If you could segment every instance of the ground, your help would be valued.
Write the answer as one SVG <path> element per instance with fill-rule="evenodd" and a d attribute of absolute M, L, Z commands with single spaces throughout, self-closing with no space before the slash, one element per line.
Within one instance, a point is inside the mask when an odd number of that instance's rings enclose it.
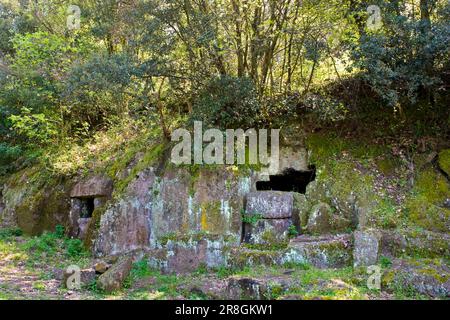
<path fill-rule="evenodd" d="M 91 258 L 84 252 L 70 252 L 70 241 L 55 233 L 33 238 L 11 234 L 0 236 L 0 299 L 42 299 L 63 300 L 92 299 L 142 299 L 146 300 L 165 299 L 218 299 L 222 298 L 281 299 L 426 299 L 427 297 L 412 293 L 401 288 L 387 291 L 371 290 L 367 288 L 367 270 L 349 267 L 338 269 L 318 269 L 305 265 L 289 265 L 270 267 L 259 267 L 231 270 L 224 268 L 209 271 L 202 267 L 193 273 L 184 275 L 164 274 L 149 268 L 145 260 L 135 262 L 133 268 L 122 289 L 111 294 L 107 294 L 96 288 L 95 282 L 85 286 L 80 291 L 72 291 L 61 287 L 60 272 L 69 265 L 76 264 L 86 268 L 92 262 Z M 391 264 L 383 260 L 380 267 L 385 268 Z"/>

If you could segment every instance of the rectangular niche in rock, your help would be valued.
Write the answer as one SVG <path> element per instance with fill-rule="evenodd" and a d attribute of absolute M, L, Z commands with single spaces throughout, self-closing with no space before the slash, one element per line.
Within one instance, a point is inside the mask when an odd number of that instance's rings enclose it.
<path fill-rule="evenodd" d="M 83 198 L 78 200 L 80 200 L 80 218 L 84 219 L 88 218 L 92 218 L 92 215 L 95 208 L 94 201 L 95 203 L 95 198 Z"/>
<path fill-rule="evenodd" d="M 98 208 L 104 205 L 111 196 L 113 186 L 110 179 L 98 176 L 96 176 L 86 180 L 82 181 L 75 185 L 71 193 L 71 208 L 70 213 L 71 231 L 71 235 L 81 239 L 85 239 L 94 211 Z"/>
<path fill-rule="evenodd" d="M 270 175 L 269 181 L 256 181 L 256 189 L 259 191 L 277 191 L 290 192 L 305 193 L 307 185 L 311 182 L 315 180 L 316 176 L 316 170 L 314 166 L 310 166 L 308 171 L 299 171 L 292 168 L 285 168 L 281 174 L 274 175 Z"/>

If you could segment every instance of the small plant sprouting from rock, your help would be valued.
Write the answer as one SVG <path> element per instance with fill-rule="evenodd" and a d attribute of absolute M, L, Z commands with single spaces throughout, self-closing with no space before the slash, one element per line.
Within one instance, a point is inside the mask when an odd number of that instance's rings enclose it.
<path fill-rule="evenodd" d="M 380 259 L 380 263 L 381 267 L 386 268 L 387 268 L 391 267 L 392 263 L 391 259 L 385 256 L 382 256 Z"/>
<path fill-rule="evenodd" d="M 263 218 L 264 217 L 260 214 L 247 214 L 243 209 L 241 212 L 242 218 L 242 222 L 246 224 L 255 225 L 256 225 L 257 222 Z"/>
<path fill-rule="evenodd" d="M 295 225 L 291 224 L 288 229 L 288 235 L 290 238 L 294 238 L 298 236 L 299 234 Z"/>

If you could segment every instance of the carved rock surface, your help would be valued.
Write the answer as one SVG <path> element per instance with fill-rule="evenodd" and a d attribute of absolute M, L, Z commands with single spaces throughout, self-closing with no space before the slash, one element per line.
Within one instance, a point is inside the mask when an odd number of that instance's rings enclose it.
<path fill-rule="evenodd" d="M 247 194 L 246 214 L 250 215 L 255 214 L 261 215 L 265 219 L 278 219 L 291 218 L 293 214 L 294 206 L 294 197 L 293 193 L 288 192 L 268 191 L 258 191 Z"/>
<path fill-rule="evenodd" d="M 95 197 L 108 197 L 111 195 L 113 188 L 113 183 L 111 179 L 101 176 L 95 176 L 86 180 L 78 182 L 73 188 L 70 194 L 71 198 Z"/>

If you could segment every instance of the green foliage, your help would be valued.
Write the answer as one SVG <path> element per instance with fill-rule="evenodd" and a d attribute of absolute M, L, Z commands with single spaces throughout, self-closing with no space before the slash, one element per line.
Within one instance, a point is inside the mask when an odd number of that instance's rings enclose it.
<path fill-rule="evenodd" d="M 67 239 L 63 242 L 66 248 L 66 255 L 71 258 L 78 258 L 84 255 L 85 255 L 85 248 L 83 242 L 79 239 Z"/>
<path fill-rule="evenodd" d="M 32 145 L 41 145 L 50 144 L 52 140 L 57 134 L 57 129 L 53 121 L 50 120 L 46 115 L 41 113 L 37 114 L 32 114 L 30 109 L 23 107 L 20 115 L 11 115 L 9 119 L 12 123 L 12 127 L 18 134 L 23 136 L 27 140 L 32 141 Z"/>
<path fill-rule="evenodd" d="M 0 176 L 3 174 L 7 173 L 13 166 L 12 167 L 13 162 L 17 160 L 22 154 L 23 152 L 21 147 L 16 145 L 17 146 L 12 146 L 8 144 L 0 142 Z"/>
<path fill-rule="evenodd" d="M 71 53 L 74 53 L 74 50 L 66 39 L 58 35 L 48 33 L 39 31 L 34 33 L 28 33 L 23 35 L 17 34 L 12 41 L 15 52 L 15 67 L 20 68 L 37 70 L 38 69 L 45 72 L 56 72 L 56 68 L 58 68 L 59 72 L 64 71 L 65 64 L 68 62 L 68 58 Z"/>
<path fill-rule="evenodd" d="M 153 274 L 153 272 L 150 268 L 146 259 L 142 259 L 134 263 L 130 274 L 132 278 L 136 280 L 136 279 L 143 278 L 149 276 Z"/>
<path fill-rule="evenodd" d="M 324 94 L 308 94 L 304 99 L 303 103 L 307 109 L 317 116 L 317 120 L 318 119 L 323 122 L 333 122 L 345 119 L 349 111 L 343 103 L 335 99 Z"/>
<path fill-rule="evenodd" d="M 252 81 L 246 78 L 238 78 L 227 76 L 220 76 L 222 77 L 212 78 L 200 92 L 197 99 L 194 104 L 194 109 L 192 117 L 195 120 L 203 121 L 206 125 L 214 127 L 219 127 L 223 129 L 230 129 L 239 128 L 246 129 L 255 126 L 258 122 L 258 115 L 260 111 L 260 107 Z"/>
<path fill-rule="evenodd" d="M 389 268 L 392 264 L 392 262 L 390 258 L 385 256 L 381 256 L 383 257 L 380 257 L 380 263 L 383 268 Z"/>
<path fill-rule="evenodd" d="M 32 253 L 36 256 L 40 256 L 43 254 L 51 254 L 55 253 L 57 245 L 57 239 L 59 239 L 54 233 L 45 232 L 41 236 L 32 238 L 24 244 L 24 248 Z"/>
<path fill-rule="evenodd" d="M 449 63 L 448 49 L 449 45 L 449 30 L 447 22 L 449 18 L 449 6 L 437 6 L 431 19 L 427 19 L 424 15 L 420 18 L 409 16 L 406 10 L 400 14 L 400 8 L 394 8 L 393 3 L 379 2 L 383 16 L 383 29 L 362 35 L 359 42 L 352 52 L 352 56 L 356 63 L 355 65 L 364 71 L 364 78 L 379 95 L 392 107 L 396 108 L 406 102 L 416 104 L 420 94 L 436 90 L 442 83 L 439 74 L 439 68 Z"/>
<path fill-rule="evenodd" d="M 77 260 L 87 256 L 88 254 L 85 249 L 81 240 L 77 239 L 70 239 L 65 237 L 64 227 L 60 225 L 57 225 L 54 232 L 45 232 L 41 235 L 32 238 L 23 244 L 23 248 L 31 253 L 34 260 L 50 255 L 54 255 L 58 253 L 64 253 L 65 256 L 70 259 Z"/>
<path fill-rule="evenodd" d="M 297 230 L 296 226 L 292 224 L 292 225 L 289 226 L 288 230 L 288 234 L 290 238 L 294 238 L 294 237 L 298 236 L 299 232 Z"/>
<path fill-rule="evenodd" d="M 107 121 L 121 115 L 127 111 L 127 105 L 129 96 L 127 94 L 128 90 L 137 91 L 129 87 L 135 70 L 132 62 L 128 56 L 119 54 L 110 56 L 100 54 L 96 54 L 91 57 L 81 64 L 76 64 L 70 69 L 68 78 L 65 83 L 63 98 L 70 107 L 70 112 L 68 115 L 78 129 L 81 125 L 86 124 L 90 127 L 96 126 L 100 124 L 107 124 Z"/>
<path fill-rule="evenodd" d="M 19 228 L 6 228 L 4 229 L 0 229 L 0 239 L 2 240 L 6 240 L 9 238 L 14 237 L 18 237 L 23 235 L 23 231 Z"/>
<path fill-rule="evenodd" d="M 263 216 L 260 214 L 248 214 L 244 212 L 246 211 L 242 211 L 241 214 L 242 218 L 242 222 L 245 223 L 252 225 L 255 225 L 258 221 L 262 219 Z"/>

